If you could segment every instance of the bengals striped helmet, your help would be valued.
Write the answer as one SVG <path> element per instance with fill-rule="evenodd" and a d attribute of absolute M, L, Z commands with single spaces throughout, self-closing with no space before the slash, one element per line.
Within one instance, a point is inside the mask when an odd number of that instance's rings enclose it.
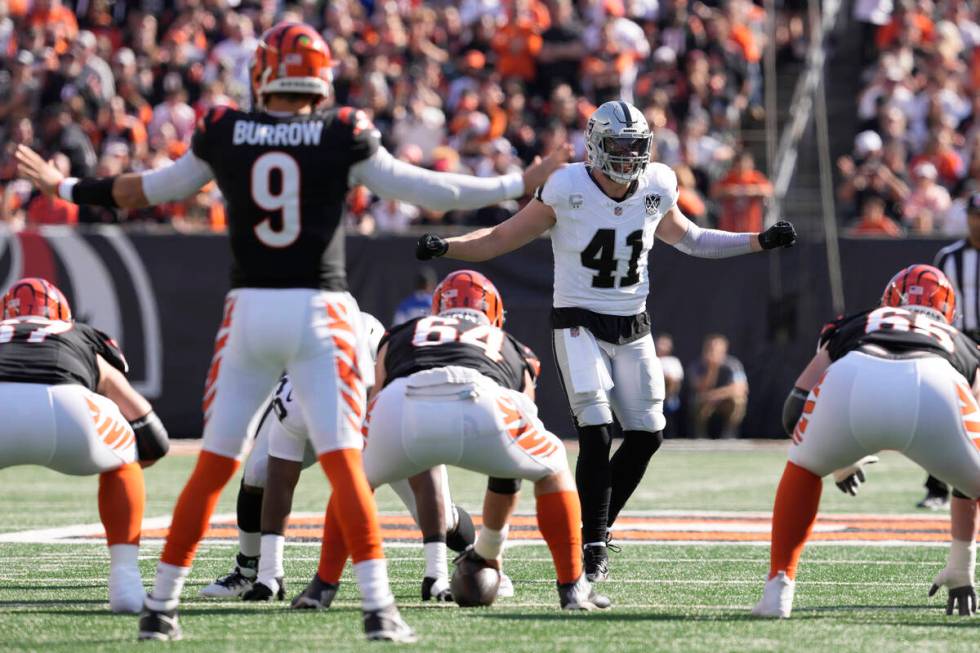
<path fill-rule="evenodd" d="M 504 311 L 501 296 L 492 282 L 481 273 L 471 270 L 460 270 L 451 273 L 441 281 L 433 292 L 432 313 L 437 314 L 452 310 L 472 310 L 484 314 L 493 326 L 502 327 L 504 320 Z"/>
<path fill-rule="evenodd" d="M 265 93 L 287 93 L 313 95 L 324 97 L 330 96 L 333 62 L 328 45 L 317 31 L 308 25 L 298 23 L 282 22 L 268 29 L 261 37 L 254 55 L 251 72 L 253 96 L 260 104 Z"/>
<path fill-rule="evenodd" d="M 933 265 L 917 264 L 908 267 L 897 273 L 887 285 L 882 298 L 882 306 L 903 307 L 912 310 L 922 310 L 935 313 L 949 324 L 953 323 L 956 312 L 956 298 L 954 289 L 945 274 Z"/>
<path fill-rule="evenodd" d="M 72 317 L 70 307 L 67 300 L 61 291 L 45 279 L 32 277 L 18 280 L 13 284 L 0 301 L 2 308 L 3 320 L 23 316 L 36 316 L 58 321 L 71 321 Z"/>

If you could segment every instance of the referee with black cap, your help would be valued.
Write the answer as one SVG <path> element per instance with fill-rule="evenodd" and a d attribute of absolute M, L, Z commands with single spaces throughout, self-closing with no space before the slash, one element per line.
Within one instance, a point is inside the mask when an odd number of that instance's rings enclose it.
<path fill-rule="evenodd" d="M 946 274 L 956 291 L 958 308 L 955 326 L 980 345 L 980 192 L 973 192 L 967 203 L 967 237 L 941 249 L 936 256 L 935 265 Z M 949 487 L 940 479 L 930 476 L 926 482 L 927 494 L 916 507 L 936 510 L 947 508 L 949 501 Z"/>

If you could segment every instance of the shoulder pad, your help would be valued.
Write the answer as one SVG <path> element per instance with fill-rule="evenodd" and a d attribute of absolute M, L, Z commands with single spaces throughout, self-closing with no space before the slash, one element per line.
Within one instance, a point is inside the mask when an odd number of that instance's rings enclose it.
<path fill-rule="evenodd" d="M 678 184 L 677 183 L 676 173 L 668 166 L 659 162 L 652 162 L 647 166 L 646 175 L 650 184 L 658 186 L 672 193 L 676 193 Z"/>
<path fill-rule="evenodd" d="M 219 105 L 208 110 L 206 114 L 199 119 L 197 125 L 197 129 L 202 132 L 205 132 L 209 126 L 218 123 L 231 107 L 223 105 Z"/>

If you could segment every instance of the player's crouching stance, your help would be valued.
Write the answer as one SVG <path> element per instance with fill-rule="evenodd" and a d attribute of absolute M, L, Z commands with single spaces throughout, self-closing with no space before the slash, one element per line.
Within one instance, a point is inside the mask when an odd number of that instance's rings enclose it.
<path fill-rule="evenodd" d="M 976 525 L 976 500 L 980 495 L 980 412 L 976 397 L 980 394 L 980 355 L 975 344 L 951 326 L 955 312 L 955 292 L 943 273 L 930 265 L 914 265 L 899 272 L 886 287 L 880 307 L 834 321 L 824 328 L 815 357 L 801 374 L 784 408 L 784 425 L 794 440 L 777 492 L 773 512 L 770 573 L 760 601 L 753 610 L 755 616 L 788 618 L 792 610 L 797 565 L 817 514 L 822 487 L 822 477 L 885 449 L 897 450 L 931 474 L 957 488 L 967 499 L 959 498 L 952 511 L 953 546 L 948 567 L 935 581 L 950 588 L 949 613 L 958 602 L 960 615 L 975 612 L 976 598 L 973 579 Z"/>
<path fill-rule="evenodd" d="M 148 402 L 133 389 L 125 377 L 127 362 L 110 337 L 80 322 L 73 321 L 67 300 L 56 287 L 41 278 L 17 280 L 3 297 L 0 330 L 0 414 L 4 417 L 0 434 L 0 468 L 18 465 L 39 465 L 69 475 L 99 475 L 98 505 L 110 552 L 109 603 L 112 612 L 139 613 L 145 596 L 137 561 L 145 499 L 144 481 L 141 466 L 148 466 L 166 454 L 169 448 L 168 434 Z"/>
<path fill-rule="evenodd" d="M 562 443 L 539 420 L 533 398 L 532 371 L 523 346 L 502 330 L 503 308 L 499 293 L 487 278 L 476 272 L 464 270 L 449 274 L 433 292 L 433 316 L 415 319 L 393 328 L 382 343 L 375 374 L 380 392 L 373 398 L 369 415 L 364 459 L 366 475 L 373 486 L 412 476 L 443 463 L 487 474 L 493 479 L 528 479 L 536 484 L 538 526 L 551 551 L 557 573 L 560 604 L 565 609 L 588 609 L 609 607 L 609 600 L 594 593 L 582 570 L 579 502 Z M 510 516 L 516 506 L 517 483 L 497 480 L 488 485 L 483 511 L 483 524 L 474 546 L 457 559 L 457 575 L 489 568 L 497 570 Z M 318 592 L 321 585 L 338 583 L 346 556 L 340 534 L 343 525 L 332 499 L 326 517 L 323 556 L 329 555 L 329 569 L 322 565 L 309 591 Z M 495 585 L 484 592 L 484 600 L 493 600 Z M 467 597 L 455 596 L 458 602 L 467 603 Z"/>
<path fill-rule="evenodd" d="M 521 211 L 497 226 L 450 239 L 425 234 L 418 243 L 417 255 L 421 260 L 441 256 L 467 261 L 485 261 L 521 247 L 550 229 L 554 257 L 554 306 L 551 317 L 555 356 L 577 428 L 580 447 L 575 476 L 582 503 L 586 571 L 590 581 L 607 579 L 607 532 L 644 475 L 649 461 L 661 445 L 666 420 L 663 413 L 664 379 L 651 334 L 651 320 L 645 308 L 649 291 L 648 259 L 655 237 L 696 258 L 722 258 L 793 245 L 797 237 L 791 224 L 781 221 L 763 233 L 734 233 L 700 228 L 688 220 L 677 207 L 677 179 L 670 167 L 649 160 L 654 136 L 640 110 L 626 102 L 610 101 L 600 106 L 590 118 L 586 133 L 589 161 L 569 165 L 555 172 Z M 624 442 L 610 461 L 613 414 L 623 427 Z"/>
<path fill-rule="evenodd" d="M 256 110 L 246 112 L 223 106 L 213 107 L 197 125 L 189 151 L 173 164 L 153 171 L 96 179 L 67 179 L 25 145 L 16 149 L 19 171 L 47 195 L 57 195 L 75 203 L 134 208 L 183 199 L 214 179 L 227 205 L 229 240 L 233 257 L 232 280 L 206 386 L 202 453 L 175 506 L 173 519 L 139 627 L 139 639 L 174 640 L 181 637 L 177 614 L 180 596 L 197 549 L 223 487 L 235 473 L 244 450 L 249 423 L 284 369 L 289 373 L 319 461 L 344 511 L 346 545 L 351 549 L 363 601 L 366 638 L 414 642 L 415 634 L 400 617 L 390 589 L 374 499 L 364 478 L 361 456 L 364 390 L 371 377 L 360 332 L 352 325 L 358 309 L 346 283 L 342 218 L 346 193 L 361 183 L 384 198 L 399 199 L 437 210 L 476 208 L 520 196 L 535 189 L 563 159 L 562 151 L 520 174 L 486 178 L 432 172 L 400 162 L 380 146 L 380 134 L 365 114 L 349 107 L 324 109 L 319 105 L 330 96 L 333 60 L 322 35 L 307 25 L 283 22 L 266 31 L 259 40 L 250 73 Z"/>

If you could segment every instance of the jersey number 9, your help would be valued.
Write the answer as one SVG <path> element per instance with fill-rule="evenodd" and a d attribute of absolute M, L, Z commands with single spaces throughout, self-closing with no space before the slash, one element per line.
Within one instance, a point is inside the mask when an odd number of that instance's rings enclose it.
<path fill-rule="evenodd" d="M 251 192 L 255 204 L 265 211 L 276 211 L 280 213 L 280 224 L 278 228 L 274 227 L 271 217 L 266 218 L 253 228 L 260 242 L 271 248 L 284 248 L 294 243 L 300 235 L 300 169 L 294 158 L 282 152 L 268 152 L 257 159 L 253 165 L 251 175 Z M 280 178 L 278 192 L 273 192 L 272 178 L 274 173 Z"/>

